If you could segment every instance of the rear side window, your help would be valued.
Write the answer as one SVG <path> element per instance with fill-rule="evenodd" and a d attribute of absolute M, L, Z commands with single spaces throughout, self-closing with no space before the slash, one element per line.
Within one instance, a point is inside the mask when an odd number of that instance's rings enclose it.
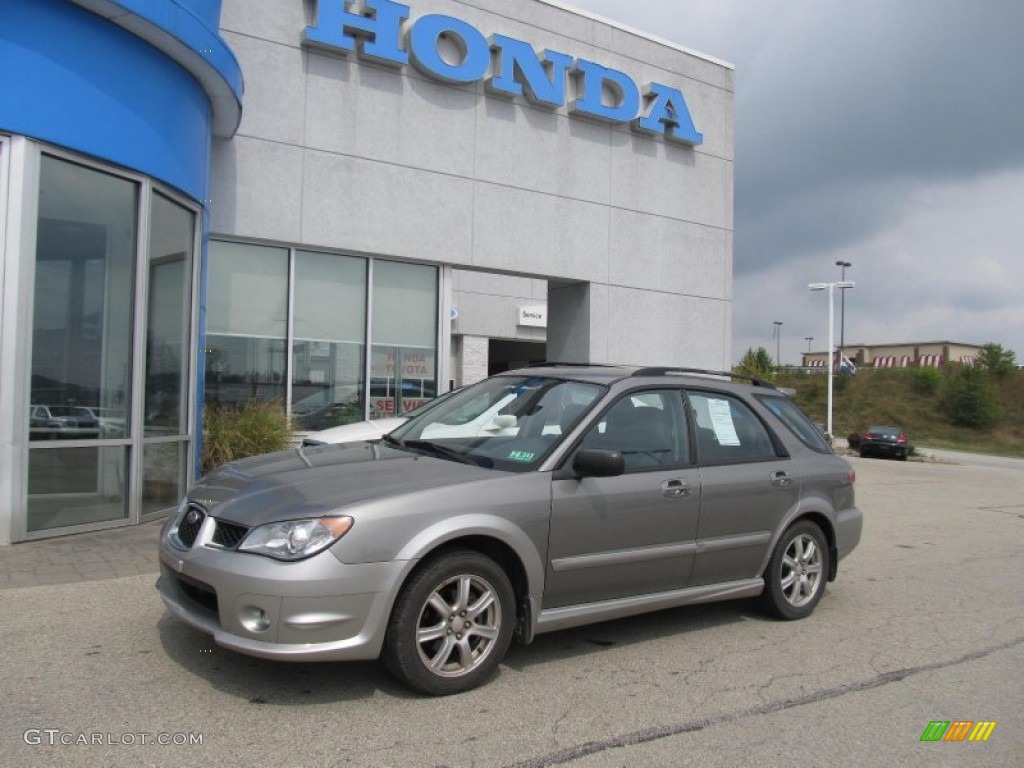
<path fill-rule="evenodd" d="M 821 431 L 814 425 L 803 411 L 789 398 L 776 396 L 754 395 L 757 399 L 791 431 L 797 438 L 811 449 L 821 453 L 832 453 L 831 448 Z"/>
<path fill-rule="evenodd" d="M 757 461 L 776 459 L 777 455 L 772 438 L 763 424 L 745 403 L 734 397 L 721 393 L 697 392 L 690 391 L 688 396 L 696 425 L 699 458 L 702 463 L 708 464 Z"/>

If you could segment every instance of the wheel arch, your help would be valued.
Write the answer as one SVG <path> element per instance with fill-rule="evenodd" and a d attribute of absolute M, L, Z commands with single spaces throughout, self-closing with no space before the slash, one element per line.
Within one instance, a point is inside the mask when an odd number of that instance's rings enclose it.
<path fill-rule="evenodd" d="M 834 526 L 830 518 L 821 511 L 808 511 L 798 516 L 787 524 L 787 528 L 797 523 L 805 520 L 815 523 L 822 531 L 826 538 L 829 550 L 829 565 L 828 582 L 836 581 L 838 569 L 838 553 L 836 536 Z"/>
<path fill-rule="evenodd" d="M 396 598 L 416 572 L 446 553 L 465 548 L 480 553 L 497 563 L 507 575 L 512 586 L 516 601 L 517 627 L 516 636 L 521 642 L 528 643 L 533 639 L 537 609 L 543 589 L 544 567 L 540 553 L 526 533 L 506 520 L 485 515 L 474 515 L 454 518 L 423 531 L 408 542 L 397 558 L 410 561 L 410 567 L 404 571 L 391 600 L 392 611 Z"/>
<path fill-rule="evenodd" d="M 761 573 L 764 572 L 779 541 L 786 531 L 794 525 L 802 521 L 813 522 L 820 528 L 826 539 L 829 551 L 829 571 L 827 580 L 830 582 L 835 581 L 838 571 L 838 553 L 835 529 L 832 519 L 825 511 L 816 508 L 808 509 L 801 509 L 797 508 L 785 520 L 772 537 L 764 559 L 761 565 Z"/>

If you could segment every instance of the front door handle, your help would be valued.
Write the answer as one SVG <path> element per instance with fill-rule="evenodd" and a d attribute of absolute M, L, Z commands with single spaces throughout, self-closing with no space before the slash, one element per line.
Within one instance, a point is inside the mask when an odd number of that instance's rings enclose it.
<path fill-rule="evenodd" d="M 668 498 L 682 497 L 690 495 L 690 490 L 688 485 L 685 481 L 678 479 L 665 480 L 661 485 L 661 495 Z"/>
<path fill-rule="evenodd" d="M 770 477 L 772 485 L 779 487 L 787 487 L 791 485 L 793 479 L 784 471 L 778 471 L 771 473 Z"/>

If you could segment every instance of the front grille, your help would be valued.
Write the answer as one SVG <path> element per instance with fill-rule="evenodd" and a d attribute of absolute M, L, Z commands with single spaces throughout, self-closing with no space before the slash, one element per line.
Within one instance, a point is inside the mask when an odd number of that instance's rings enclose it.
<path fill-rule="evenodd" d="M 248 527 L 216 519 L 216 527 L 212 539 L 212 543 L 226 549 L 235 549 L 249 531 Z"/>
<path fill-rule="evenodd" d="M 177 538 L 185 548 L 191 548 L 195 542 L 202 524 L 206 517 L 206 513 L 199 507 L 195 505 L 190 505 L 179 522 L 177 533 Z"/>

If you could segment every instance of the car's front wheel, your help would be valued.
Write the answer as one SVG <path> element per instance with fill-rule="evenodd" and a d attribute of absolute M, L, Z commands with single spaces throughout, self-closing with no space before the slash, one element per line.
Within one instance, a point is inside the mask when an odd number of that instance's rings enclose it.
<path fill-rule="evenodd" d="M 384 647 L 384 659 L 389 669 L 399 680 L 416 689 L 432 695 L 445 695 L 463 692 L 479 685 L 492 675 L 507 652 L 515 624 L 514 592 L 506 574 L 493 560 L 475 551 L 458 550 L 447 553 L 428 563 L 413 575 L 402 591 L 393 610 Z"/>
<path fill-rule="evenodd" d="M 812 612 L 824 593 L 830 564 L 829 560 L 830 554 L 825 537 L 818 525 L 805 519 L 791 526 L 779 540 L 764 575 L 765 587 L 760 599 L 761 606 L 767 613 L 782 619 L 791 620 L 803 618 Z"/>

